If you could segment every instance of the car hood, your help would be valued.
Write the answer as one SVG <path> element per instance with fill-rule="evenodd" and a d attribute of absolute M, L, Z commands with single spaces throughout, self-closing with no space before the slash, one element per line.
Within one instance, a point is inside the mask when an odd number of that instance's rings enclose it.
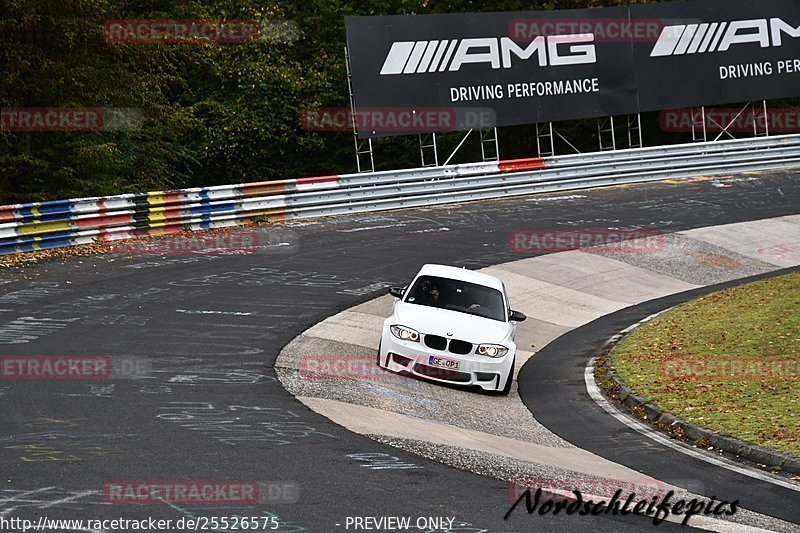
<path fill-rule="evenodd" d="M 513 328 L 510 322 L 502 322 L 478 316 L 455 311 L 401 302 L 397 302 L 394 314 L 398 324 L 406 326 L 425 334 L 434 334 L 466 341 L 476 344 L 483 343 L 501 343 L 512 334 Z"/>

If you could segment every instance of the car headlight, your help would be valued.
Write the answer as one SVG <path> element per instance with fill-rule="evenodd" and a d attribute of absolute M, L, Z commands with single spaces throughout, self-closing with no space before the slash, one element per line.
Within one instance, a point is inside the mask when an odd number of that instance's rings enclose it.
<path fill-rule="evenodd" d="M 414 342 L 418 342 L 420 338 L 420 335 L 417 331 L 407 327 L 398 325 L 394 325 L 390 327 L 390 329 L 392 334 L 396 337 L 400 339 Z"/>
<path fill-rule="evenodd" d="M 502 357 L 508 353 L 508 348 L 501 345 L 493 344 L 479 344 L 475 352 L 479 355 L 495 358 Z"/>

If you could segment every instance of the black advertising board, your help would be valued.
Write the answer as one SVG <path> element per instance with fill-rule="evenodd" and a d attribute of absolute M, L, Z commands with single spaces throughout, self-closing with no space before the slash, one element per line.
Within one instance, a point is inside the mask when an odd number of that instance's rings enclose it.
<path fill-rule="evenodd" d="M 447 131 L 610 116 L 665 109 L 786 97 L 800 95 L 800 3 L 796 0 L 697 0 L 688 2 L 595 9 L 556 11 L 361 17 L 345 18 L 358 133 L 362 138 L 430 131 Z M 413 119 L 398 125 L 396 117 L 404 115 Z"/>
<path fill-rule="evenodd" d="M 625 38 L 595 43 L 585 33 L 569 39 L 556 34 L 556 25 L 598 17 L 601 10 L 569 11 L 426 15 L 346 18 L 347 39 L 356 109 L 423 109 L 456 110 L 455 116 L 469 118 L 469 109 L 490 111 L 499 126 L 535 123 L 632 112 L 636 107 L 632 50 Z M 603 18 L 627 20 L 627 8 L 602 9 Z M 379 125 L 372 130 L 358 129 L 361 136 L 382 135 Z M 536 36 L 542 30 L 553 35 Z"/>
<path fill-rule="evenodd" d="M 663 21 L 664 28 L 657 43 L 633 42 L 637 83 L 641 111 L 647 111 L 788 97 L 800 95 L 800 37 L 800 3 L 796 0 L 719 0 L 631 6 L 631 18 L 644 17 Z"/>

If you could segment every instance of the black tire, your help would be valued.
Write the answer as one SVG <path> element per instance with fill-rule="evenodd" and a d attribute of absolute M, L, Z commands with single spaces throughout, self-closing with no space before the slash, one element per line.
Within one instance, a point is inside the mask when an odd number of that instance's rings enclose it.
<path fill-rule="evenodd" d="M 377 365 L 381 368 L 382 368 L 381 365 L 381 344 L 379 341 L 379 344 L 377 354 Z"/>

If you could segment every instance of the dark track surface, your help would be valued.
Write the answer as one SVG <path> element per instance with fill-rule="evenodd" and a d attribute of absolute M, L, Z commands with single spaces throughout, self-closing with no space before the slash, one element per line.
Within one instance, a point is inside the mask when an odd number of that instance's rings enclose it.
<path fill-rule="evenodd" d="M 705 294 L 743 283 L 800 270 L 792 268 L 766 275 L 753 276 L 744 280 L 705 287 L 640 304 L 603 317 L 563 335 L 537 353 L 521 370 L 518 379 L 521 398 L 540 423 L 569 442 L 615 462 L 629 466 L 656 478 L 705 496 L 730 501 L 739 500 L 744 507 L 791 522 L 800 523 L 800 508 L 797 503 L 800 496 L 798 492 L 708 464 L 666 447 L 633 430 L 609 415 L 588 395 L 584 380 L 584 370 L 589 359 L 597 354 L 610 337 L 629 326 L 654 314 Z"/>
<path fill-rule="evenodd" d="M 509 506 L 506 483 L 446 467 L 350 433 L 307 409 L 282 389 L 271 366 L 282 347 L 308 327 L 337 312 L 382 293 L 384 286 L 405 282 L 427 261 L 477 268 L 526 257 L 509 251 L 507 241 L 511 230 L 588 227 L 653 228 L 663 232 L 800 213 L 800 180 L 788 173 L 773 173 L 752 181 L 736 181 L 721 189 L 707 181 L 581 191 L 550 201 L 538 197 L 344 218 L 258 230 L 295 244 L 252 255 L 198 255 L 75 258 L 0 272 L 0 355 L 101 355 L 139 358 L 153 367 L 149 378 L 93 382 L 0 380 L 0 423 L 0 516 L 64 518 L 178 518 L 187 514 L 216 516 L 277 514 L 285 524 L 280 531 L 343 531 L 346 516 L 448 516 L 468 525 L 452 531 L 640 531 L 652 522 L 636 518 L 529 516 L 517 511 L 507 523 L 502 518 Z M 152 479 L 288 481 L 299 485 L 300 502 L 268 503 L 243 508 L 130 505 L 103 505 L 102 487 L 107 481 Z M 383 453 L 422 468 L 406 469 L 371 469 L 348 454 Z M 668 531 L 676 527 L 664 522 L 659 528 Z"/>

